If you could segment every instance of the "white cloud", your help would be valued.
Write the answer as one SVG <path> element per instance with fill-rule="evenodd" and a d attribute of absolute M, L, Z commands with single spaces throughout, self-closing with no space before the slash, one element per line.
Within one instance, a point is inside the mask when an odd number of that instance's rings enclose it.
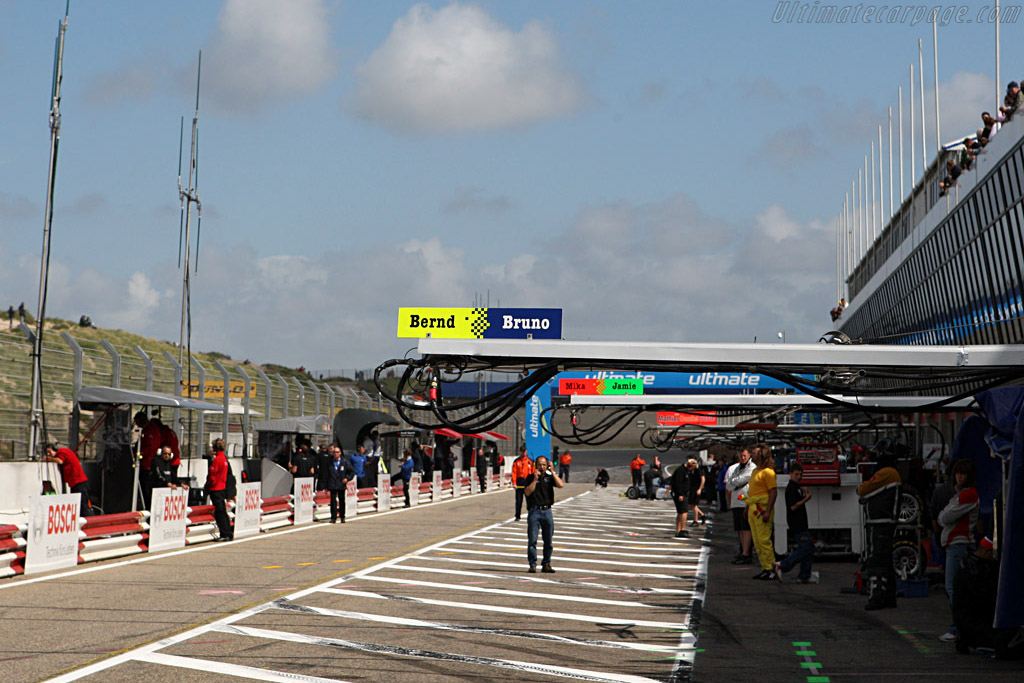
<path fill-rule="evenodd" d="M 941 128 L 944 143 L 959 139 L 973 134 L 981 125 L 981 112 L 986 111 L 996 114 L 995 84 L 992 78 L 985 74 L 962 71 L 954 74 L 950 80 L 940 83 L 939 92 L 941 115 Z M 932 110 L 928 112 L 930 123 L 930 134 L 934 136 L 934 107 L 933 94 L 929 92 L 926 101 Z M 931 139 L 928 144 L 934 144 Z"/>
<path fill-rule="evenodd" d="M 478 6 L 453 3 L 435 11 L 423 3 L 413 6 L 406 15 L 396 21 L 386 41 L 357 68 L 359 84 L 350 105 L 358 116 L 404 131 L 447 132 L 490 129 L 524 125 L 572 113 L 584 102 L 583 86 L 564 64 L 554 35 L 541 21 L 530 21 L 518 33 L 499 23 Z"/>
<path fill-rule="evenodd" d="M 414 343 L 396 338 L 397 309 L 401 306 L 471 306 L 474 292 L 490 291 L 491 300 L 510 306 L 563 308 L 565 335 L 569 339 L 725 342 L 749 341 L 755 334 L 765 339 L 784 328 L 790 341 L 814 341 L 831 327 L 827 314 L 835 294 L 834 234 L 822 224 L 798 222 L 779 205 L 768 206 L 747 228 L 734 225 L 707 214 L 688 196 L 679 195 L 641 206 L 624 202 L 589 208 L 550 241 L 482 263 L 435 237 L 374 246 L 357 252 L 328 252 L 314 256 L 278 255 L 262 257 L 246 245 L 228 249 L 211 242 L 204 247 L 202 268 L 192 283 L 193 349 L 225 352 L 236 358 L 316 368 L 367 368 L 404 353 Z M 160 339 L 178 339 L 180 280 L 172 255 L 172 259 L 123 280 L 88 270 L 75 274 L 58 261 L 51 265 L 50 314 L 75 320 L 85 312 L 100 326 L 123 328 Z M 15 264 L 0 263 L 0 290 L 28 301 L 38 274 L 38 257 L 25 257 Z"/>
<path fill-rule="evenodd" d="M 226 0 L 220 15 L 215 33 L 205 51 L 203 80 L 211 86 L 203 89 L 217 105 L 227 110 L 240 111 L 262 106 L 286 96 L 310 94 L 334 75 L 336 67 L 335 52 L 330 43 L 329 12 L 323 0 Z"/>

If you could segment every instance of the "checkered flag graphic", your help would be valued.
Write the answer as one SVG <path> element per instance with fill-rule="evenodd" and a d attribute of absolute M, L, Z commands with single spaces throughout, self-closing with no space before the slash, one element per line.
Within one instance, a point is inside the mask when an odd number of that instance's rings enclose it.
<path fill-rule="evenodd" d="M 482 338 L 484 333 L 490 325 L 487 319 L 487 313 L 488 309 L 486 307 L 478 308 L 472 308 L 471 318 L 472 318 L 470 328 L 472 333 L 475 338 Z"/>

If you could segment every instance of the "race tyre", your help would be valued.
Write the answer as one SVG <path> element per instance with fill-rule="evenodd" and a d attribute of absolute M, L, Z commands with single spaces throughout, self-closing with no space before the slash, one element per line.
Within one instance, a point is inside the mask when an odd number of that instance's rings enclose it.
<path fill-rule="evenodd" d="M 900 495 L 897 524 L 904 525 L 916 524 L 920 518 L 923 507 L 921 499 L 913 490 L 903 490 Z"/>
<path fill-rule="evenodd" d="M 894 543 L 892 549 L 892 560 L 894 570 L 899 577 L 916 578 L 924 574 L 926 567 L 926 557 L 921 545 L 911 540 L 899 540 Z"/>
<path fill-rule="evenodd" d="M 627 498 L 634 500 L 640 498 L 640 493 L 639 489 L 635 486 L 631 486 L 627 489 L 626 494 Z"/>

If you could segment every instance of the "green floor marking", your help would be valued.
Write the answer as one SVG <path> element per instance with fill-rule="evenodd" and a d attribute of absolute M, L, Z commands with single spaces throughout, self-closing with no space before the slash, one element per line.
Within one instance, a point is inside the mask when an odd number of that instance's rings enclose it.
<path fill-rule="evenodd" d="M 809 656 L 813 657 L 816 656 L 816 652 L 812 650 L 796 650 L 795 653 L 798 656 Z"/>
<path fill-rule="evenodd" d="M 826 676 L 807 676 L 807 683 L 830 683 L 830 678 Z"/>
<path fill-rule="evenodd" d="M 822 668 L 821 664 L 816 662 L 801 662 L 801 668 Z"/>
<path fill-rule="evenodd" d="M 793 641 L 792 644 L 795 647 L 809 647 L 811 646 L 811 642 L 799 641 Z"/>

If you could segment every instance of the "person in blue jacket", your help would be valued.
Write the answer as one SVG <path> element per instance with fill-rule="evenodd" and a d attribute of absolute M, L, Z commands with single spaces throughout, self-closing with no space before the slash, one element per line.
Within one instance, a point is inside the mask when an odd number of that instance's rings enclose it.
<path fill-rule="evenodd" d="M 367 460 L 365 449 L 362 445 L 356 447 L 356 452 L 349 457 L 350 464 L 355 472 L 358 488 L 367 488 L 365 472 L 365 468 Z"/>

